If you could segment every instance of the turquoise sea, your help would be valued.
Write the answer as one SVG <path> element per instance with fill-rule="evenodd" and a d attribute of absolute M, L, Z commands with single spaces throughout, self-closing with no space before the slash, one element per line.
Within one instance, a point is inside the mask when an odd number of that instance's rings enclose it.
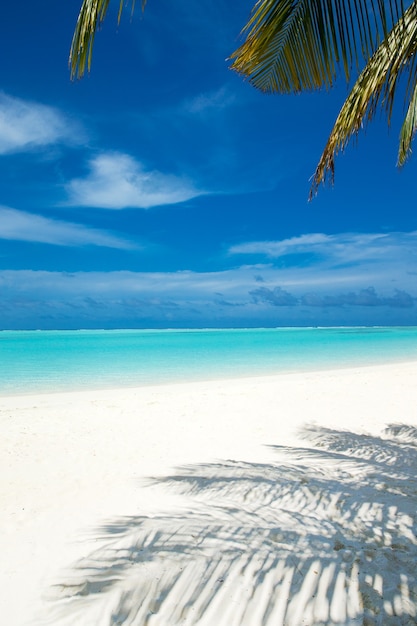
<path fill-rule="evenodd" d="M 343 328 L 305 328 L 190 330 L 5 331 L 0 332 L 0 395 L 71 390 L 128 387 L 177 381 L 203 380 L 261 375 L 284 372 L 347 367 L 357 365 L 417 360 L 417 327 Z"/>

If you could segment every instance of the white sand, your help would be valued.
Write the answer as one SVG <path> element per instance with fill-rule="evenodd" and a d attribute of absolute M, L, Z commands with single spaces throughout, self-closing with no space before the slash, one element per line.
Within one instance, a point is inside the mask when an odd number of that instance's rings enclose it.
<path fill-rule="evenodd" d="M 417 624 L 416 556 L 417 448 L 417 362 L 411 363 L 228 381 L 169 385 L 136 389 L 0 398 L 0 623 L 10 626 L 65 626 L 150 625 L 259 626 L 339 624 Z"/>

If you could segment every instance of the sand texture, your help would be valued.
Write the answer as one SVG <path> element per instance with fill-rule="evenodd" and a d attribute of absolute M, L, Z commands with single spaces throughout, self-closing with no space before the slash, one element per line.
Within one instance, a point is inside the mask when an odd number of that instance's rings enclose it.
<path fill-rule="evenodd" d="M 158 386 L 135 389 L 0 398 L 0 616 L 4 626 L 194 626 L 247 626 L 394 625 L 417 624 L 417 362 L 236 380 Z"/>

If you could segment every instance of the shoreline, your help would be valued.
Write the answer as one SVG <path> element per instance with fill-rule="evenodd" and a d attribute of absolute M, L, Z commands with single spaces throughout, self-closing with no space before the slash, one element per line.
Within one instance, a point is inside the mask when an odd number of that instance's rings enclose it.
<path fill-rule="evenodd" d="M 172 379 L 151 383 L 146 381 L 141 384 L 92 386 L 72 387 L 57 389 L 40 388 L 31 390 L 24 393 L 20 390 L 16 392 L 8 392 L 0 389 L 0 401 L 15 398 L 39 397 L 60 395 L 132 392 L 140 390 L 183 385 L 194 385 L 216 383 L 230 383 L 242 381 L 260 380 L 264 379 L 268 380 L 276 377 L 287 376 L 293 376 L 352 370 L 372 368 L 399 367 L 417 363 L 417 357 L 413 356 L 408 358 L 405 357 L 371 361 L 367 360 L 363 362 L 352 361 L 352 363 L 334 364 L 325 363 L 321 365 L 302 368 L 295 367 L 291 369 L 273 370 L 269 373 L 261 371 L 259 373 L 224 376 L 201 377 L 192 380 L 184 378 Z"/>
<path fill-rule="evenodd" d="M 29 333 L 30 338 L 13 331 L 0 344 L 0 396 L 10 396 L 43 393 L 123 388 L 127 389 L 175 383 L 200 382 L 211 380 L 277 375 L 281 374 L 367 366 L 386 363 L 408 362 L 417 358 L 417 327 L 329 328 L 311 329 L 302 328 L 270 329 L 217 329 L 174 332 L 168 331 L 118 331 L 113 333 L 102 331 L 100 335 L 91 331 L 69 332 L 53 331 L 54 339 L 48 339 L 48 333 L 39 332 Z"/>
<path fill-rule="evenodd" d="M 416 446 L 417 418 L 417 361 L 348 368 L 105 390 L 7 396 L 0 397 L 1 452 L 0 547 L 3 563 L 0 582 L 4 600 L 0 610 L 8 626 L 25 626 L 111 624 L 108 611 L 123 600 L 127 626 L 133 622 L 135 607 L 126 599 L 137 574 L 149 611 L 155 610 L 155 625 L 181 623 L 172 606 L 162 600 L 154 606 L 156 596 L 163 598 L 168 589 L 178 606 L 182 601 L 169 576 L 177 576 L 180 563 L 185 581 L 198 581 L 201 567 L 217 566 L 225 583 L 223 597 L 214 581 L 210 587 L 213 597 L 205 609 L 200 603 L 204 589 L 195 582 L 192 604 L 200 613 L 199 622 L 189 614 L 187 624 L 270 624 L 279 604 L 292 625 L 319 623 L 318 614 L 335 623 L 359 623 L 365 589 L 359 576 L 355 593 L 354 553 L 362 558 L 364 549 L 376 551 L 374 560 L 364 561 L 363 568 L 372 581 L 371 605 L 391 620 L 394 604 L 401 602 L 403 616 L 417 613 L 410 567 L 417 557 L 415 517 L 417 491 L 404 494 L 403 489 L 414 487 L 411 463 Z M 263 622 L 254 615 L 255 605 L 248 600 L 232 563 L 218 554 L 237 554 L 235 562 L 258 554 L 264 565 L 264 578 L 276 591 L 275 604 L 265 608 Z M 84 586 L 93 577 L 93 563 L 108 559 L 108 550 L 120 550 L 121 558 L 137 540 L 148 546 L 146 555 L 136 555 L 117 573 L 119 583 L 109 583 L 100 595 Z M 280 583 L 279 568 L 291 568 L 283 548 L 292 536 L 297 537 L 292 558 L 299 558 L 300 579 L 284 601 L 285 574 Z M 254 568 L 246 582 L 262 606 L 266 603 L 266 588 Z M 246 611 L 239 622 L 229 613 L 233 596 Z M 394 589 L 407 578 L 409 605 Z M 246 540 L 232 538 L 227 528 L 245 528 Z M 165 538 L 165 544 L 146 543 L 154 532 Z M 281 561 L 267 566 L 272 544 Z M 355 497 L 350 518 L 358 520 L 353 528 L 344 508 Z M 180 540 L 173 544 L 164 530 L 167 524 Z M 165 553 L 165 575 L 159 573 L 161 552 Z M 201 537 L 204 549 L 195 547 L 194 532 Z M 291 602 L 293 596 L 304 609 L 302 615 Z M 149 591 L 149 579 L 161 581 Z M 385 577 L 381 596 L 378 575 Z M 274 528 L 283 528 L 281 536 L 274 537 Z M 206 530 L 224 525 L 222 533 Z M 403 547 L 387 552 L 389 544 Z M 308 564 L 302 555 L 311 554 Z"/>

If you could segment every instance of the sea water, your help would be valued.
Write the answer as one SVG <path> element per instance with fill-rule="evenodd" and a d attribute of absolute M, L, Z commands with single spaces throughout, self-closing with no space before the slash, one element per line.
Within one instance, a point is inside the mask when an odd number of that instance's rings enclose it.
<path fill-rule="evenodd" d="M 158 330 L 4 331 L 0 332 L 0 395 L 91 389 L 129 387 L 180 381 L 191 381 L 264 375 L 286 372 L 336 368 L 412 360 L 417 360 L 417 327 L 394 327 L 356 328 L 285 328 L 261 329 Z"/>

